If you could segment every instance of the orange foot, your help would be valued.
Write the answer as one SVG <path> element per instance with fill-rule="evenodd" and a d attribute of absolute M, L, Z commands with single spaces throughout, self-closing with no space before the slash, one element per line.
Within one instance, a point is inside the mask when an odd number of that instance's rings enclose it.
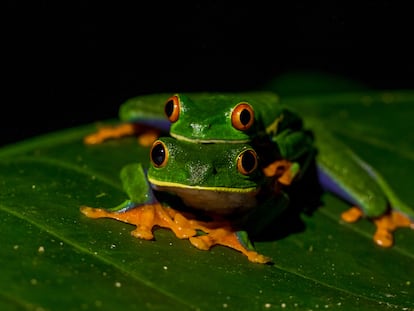
<path fill-rule="evenodd" d="M 223 220 L 217 220 L 206 222 L 191 220 L 191 224 L 198 230 L 202 231 L 207 234 L 190 237 L 189 239 L 192 245 L 202 250 L 208 250 L 215 245 L 222 245 L 237 250 L 247 256 L 248 260 L 255 263 L 263 263 L 263 264 L 272 262 L 272 259 L 261 254 L 251 249 L 246 248 L 246 246 L 242 244 L 237 235 L 236 230 L 232 226 L 230 222 Z"/>
<path fill-rule="evenodd" d="M 150 240 L 154 238 L 152 231 L 155 226 L 170 228 L 178 238 L 187 238 L 196 235 L 196 230 L 188 227 L 180 217 L 173 218 L 168 211 L 168 209 L 163 207 L 160 203 L 151 204 L 145 205 L 122 212 L 111 212 L 104 209 L 97 208 L 93 208 L 85 206 L 81 206 L 81 212 L 91 218 L 112 218 L 127 223 L 135 225 L 136 229 L 131 232 L 133 236 L 141 239 Z"/>
<path fill-rule="evenodd" d="M 171 208 L 165 207 L 158 203 L 145 205 L 122 212 L 112 212 L 102 209 L 83 206 L 80 208 L 82 213 L 91 218 L 112 218 L 130 224 L 136 225 L 136 229 L 131 232 L 133 236 L 141 239 L 150 240 L 154 238 L 152 230 L 156 226 L 171 229 L 178 238 L 183 239 L 188 238 L 193 246 L 201 250 L 208 250 L 215 245 L 222 245 L 236 250 L 246 255 L 249 260 L 256 263 L 270 263 L 271 259 L 245 247 L 239 240 L 234 229 L 228 221 L 217 220 L 205 222 L 190 218 L 192 215 L 184 214 Z M 203 231 L 205 235 L 198 235 L 196 231 Z"/>
<path fill-rule="evenodd" d="M 395 210 L 391 210 L 391 211 L 381 216 L 374 218 L 373 221 L 376 226 L 376 231 L 373 237 L 374 242 L 378 245 L 384 247 L 391 247 L 394 242 L 393 232 L 397 229 L 401 227 L 410 227 L 414 230 L 414 225 L 408 217 Z M 349 222 L 354 222 L 361 218 L 363 215 L 362 211 L 358 207 L 353 207 L 343 213 L 342 213 L 341 217 L 344 221 Z"/>
<path fill-rule="evenodd" d="M 109 139 L 115 139 L 127 136 L 137 135 L 138 137 L 139 144 L 143 146 L 150 146 L 160 135 L 159 131 L 154 129 L 147 126 L 136 124 L 128 123 L 112 126 L 107 126 L 99 128 L 97 132 L 89 135 L 84 138 L 84 144 L 99 144 Z"/>

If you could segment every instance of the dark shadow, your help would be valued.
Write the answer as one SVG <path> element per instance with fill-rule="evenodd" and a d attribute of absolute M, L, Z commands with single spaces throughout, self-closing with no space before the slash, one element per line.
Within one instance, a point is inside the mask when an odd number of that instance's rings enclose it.
<path fill-rule="evenodd" d="M 322 205 L 321 196 L 323 194 L 323 190 L 318 180 L 316 165 L 316 163 L 312 163 L 304 174 L 301 179 L 289 186 L 285 190 L 289 197 L 289 204 L 286 210 L 281 214 L 268 226 L 258 235 L 251 237 L 255 241 L 272 241 L 282 239 L 292 234 L 303 232 L 306 228 L 305 224 L 300 216 L 304 214 L 310 216 Z"/>

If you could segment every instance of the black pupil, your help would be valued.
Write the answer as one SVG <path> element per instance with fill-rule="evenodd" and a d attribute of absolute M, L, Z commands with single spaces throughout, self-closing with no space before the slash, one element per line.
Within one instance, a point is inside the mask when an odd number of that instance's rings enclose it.
<path fill-rule="evenodd" d="M 256 158 L 254 154 L 250 151 L 246 151 L 242 156 L 241 162 L 242 166 L 245 170 L 245 171 L 250 173 L 255 167 L 256 163 Z"/>
<path fill-rule="evenodd" d="M 173 114 L 174 106 L 174 102 L 172 99 L 168 101 L 165 105 L 165 112 L 167 116 L 168 117 L 169 117 Z"/>
<path fill-rule="evenodd" d="M 155 165 L 158 166 L 162 165 L 165 159 L 165 150 L 162 144 L 160 143 L 159 143 L 152 148 L 151 154 L 151 158 Z"/>
<path fill-rule="evenodd" d="M 247 109 L 243 109 L 240 114 L 240 121 L 243 125 L 247 125 L 250 121 L 251 116 L 249 111 Z"/>

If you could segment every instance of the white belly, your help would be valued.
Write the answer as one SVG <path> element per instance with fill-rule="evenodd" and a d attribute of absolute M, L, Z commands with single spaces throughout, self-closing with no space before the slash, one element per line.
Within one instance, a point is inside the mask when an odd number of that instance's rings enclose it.
<path fill-rule="evenodd" d="M 259 190 L 253 189 L 247 190 L 241 189 L 238 191 L 234 191 L 231 189 L 222 188 L 224 189 L 216 188 L 212 190 L 205 188 L 201 189 L 197 188 L 192 188 L 168 186 L 161 186 L 153 185 L 154 190 L 167 191 L 180 197 L 187 206 L 203 211 L 216 213 L 222 215 L 238 213 L 251 209 L 257 205 L 256 195 Z"/>

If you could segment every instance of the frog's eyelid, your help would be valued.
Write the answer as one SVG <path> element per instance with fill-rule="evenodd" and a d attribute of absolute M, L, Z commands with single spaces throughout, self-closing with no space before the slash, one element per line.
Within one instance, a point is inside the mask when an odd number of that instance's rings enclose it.
<path fill-rule="evenodd" d="M 150 159 L 153 165 L 158 168 L 165 166 L 168 160 L 169 156 L 168 150 L 164 143 L 162 141 L 158 140 L 153 143 L 153 144 L 151 148 L 150 155 Z"/>
<path fill-rule="evenodd" d="M 254 122 L 254 109 L 246 102 L 239 102 L 233 109 L 231 115 L 231 122 L 233 127 L 238 130 L 245 131 L 252 127 L 252 126 Z"/>
<path fill-rule="evenodd" d="M 164 111 L 166 115 L 170 122 L 174 123 L 175 122 L 179 119 L 180 109 L 180 100 L 178 95 L 173 95 L 167 100 L 164 107 Z"/>
<path fill-rule="evenodd" d="M 254 172 L 258 166 L 258 157 L 256 153 L 253 149 L 247 149 L 240 153 L 237 158 L 237 168 L 240 173 L 244 175 L 248 175 Z"/>

